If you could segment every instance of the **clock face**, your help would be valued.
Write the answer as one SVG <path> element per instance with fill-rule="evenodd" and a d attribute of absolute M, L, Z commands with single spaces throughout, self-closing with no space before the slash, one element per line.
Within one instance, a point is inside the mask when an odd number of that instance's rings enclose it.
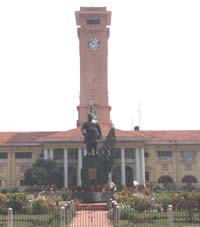
<path fill-rule="evenodd" d="M 88 44 L 88 49 L 92 51 L 96 51 L 99 47 L 100 48 L 101 45 L 99 40 L 97 38 L 93 37 L 91 37 L 90 39 L 89 37 Z"/>

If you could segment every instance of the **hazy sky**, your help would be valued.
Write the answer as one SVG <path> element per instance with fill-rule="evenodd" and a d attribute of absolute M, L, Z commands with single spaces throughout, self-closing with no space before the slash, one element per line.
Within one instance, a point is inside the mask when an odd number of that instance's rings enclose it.
<path fill-rule="evenodd" d="M 0 0 L 0 131 L 56 131 L 65 130 L 76 127 L 76 121 L 78 117 L 76 107 L 79 103 L 79 46 L 75 21 L 74 11 L 79 10 L 79 6 L 95 6 L 106 5 L 107 9 L 112 11 L 112 21 L 110 29 L 108 66 L 109 96 L 109 102 L 112 107 L 111 117 L 115 127 L 123 129 L 132 129 L 133 125 L 140 124 L 142 129 L 146 130 L 193 129 L 200 129 L 200 35 L 200 0 L 194 0 L 109 0 L 105 1 L 67 0 Z"/>

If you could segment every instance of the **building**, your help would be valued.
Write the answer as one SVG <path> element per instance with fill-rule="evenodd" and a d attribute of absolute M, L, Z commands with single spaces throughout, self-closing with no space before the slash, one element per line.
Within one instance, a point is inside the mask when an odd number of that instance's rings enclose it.
<path fill-rule="evenodd" d="M 80 126 L 85 120 L 88 112 L 92 112 L 97 118 L 101 126 L 105 138 L 112 124 L 110 117 L 111 108 L 108 101 L 107 70 L 107 63 L 109 28 L 111 21 L 111 12 L 107 11 L 105 7 L 82 7 L 75 13 L 77 26 L 78 36 L 80 43 L 80 102 L 77 108 L 78 114 L 77 127 L 73 129 L 62 132 L 0 132 L 0 188 L 3 189 L 24 187 L 23 183 L 24 173 L 25 169 L 33 163 L 36 159 L 40 158 L 56 160 L 63 173 L 63 184 L 65 188 L 74 185 L 81 185 L 81 176 L 82 160 L 86 152 L 85 145 L 80 130 Z M 116 128 L 115 162 L 111 174 L 112 181 L 118 185 L 127 186 L 131 186 L 135 180 L 141 183 L 147 182 L 160 183 L 174 182 L 181 186 L 184 183 L 194 183 L 198 185 L 200 182 L 200 131 L 140 131 L 138 126 L 132 131 L 124 131 Z"/>

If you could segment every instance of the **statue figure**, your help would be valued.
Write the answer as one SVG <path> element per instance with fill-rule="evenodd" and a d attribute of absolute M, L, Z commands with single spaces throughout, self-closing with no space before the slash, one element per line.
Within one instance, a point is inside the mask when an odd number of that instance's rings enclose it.
<path fill-rule="evenodd" d="M 93 117 L 92 114 L 88 114 L 88 120 L 82 124 L 81 131 L 84 136 L 84 140 L 86 144 L 87 152 L 88 155 L 92 155 L 94 153 L 96 156 L 97 152 L 97 144 L 99 139 L 101 138 L 102 134 L 101 129 L 98 123 L 93 121 Z"/>
<path fill-rule="evenodd" d="M 107 173 L 109 173 L 111 172 L 115 157 L 115 153 L 113 149 L 114 146 L 116 141 L 115 130 L 113 124 L 109 131 L 104 141 L 102 146 L 99 148 L 99 152 L 102 157 L 104 160 L 104 169 L 106 169 Z"/>
<path fill-rule="evenodd" d="M 91 114 L 88 114 L 88 120 L 82 124 L 81 131 L 84 136 L 88 154 L 83 158 L 83 161 L 81 173 L 82 185 L 87 192 L 89 186 L 102 185 L 108 184 L 109 179 L 110 180 L 109 176 L 111 172 L 114 163 L 115 157 L 115 151 L 114 147 L 116 139 L 115 134 L 115 130 L 114 126 L 111 127 L 107 135 L 104 139 L 99 141 L 102 133 L 100 127 L 98 123 L 93 121 L 92 122 L 93 118 Z M 98 145 L 97 149 L 97 142 L 102 142 Z"/>

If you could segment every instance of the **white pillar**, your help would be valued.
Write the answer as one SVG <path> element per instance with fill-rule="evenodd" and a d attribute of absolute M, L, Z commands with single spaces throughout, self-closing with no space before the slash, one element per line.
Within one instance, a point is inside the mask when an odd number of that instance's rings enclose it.
<path fill-rule="evenodd" d="M 9 227 L 13 227 L 13 208 L 9 208 L 8 210 L 8 214 L 7 225 Z"/>
<path fill-rule="evenodd" d="M 125 150 L 123 147 L 121 150 L 121 185 L 125 187 L 126 187 L 126 183 L 125 168 Z"/>
<path fill-rule="evenodd" d="M 112 172 L 109 172 L 108 177 L 108 183 L 111 183 L 112 181 Z"/>
<path fill-rule="evenodd" d="M 48 149 L 46 147 L 44 150 L 44 159 L 47 160 L 48 160 Z"/>
<path fill-rule="evenodd" d="M 66 149 L 64 149 L 64 187 L 67 188 L 68 188 L 68 150 Z"/>
<path fill-rule="evenodd" d="M 136 176 L 135 174 L 136 178 L 136 181 L 140 183 L 140 165 L 139 161 L 140 163 L 139 156 L 139 148 L 136 148 L 135 151 L 135 168 Z"/>
<path fill-rule="evenodd" d="M 77 185 L 80 186 L 81 186 L 81 176 L 82 162 L 82 150 L 80 147 L 78 150 L 78 161 L 77 176 Z"/>
<path fill-rule="evenodd" d="M 145 163 L 144 152 L 144 148 L 141 148 L 140 153 L 140 161 L 141 165 L 140 166 L 140 183 L 144 184 L 145 182 Z"/>
<path fill-rule="evenodd" d="M 54 151 L 51 147 L 50 151 L 50 155 L 49 156 L 50 160 L 53 160 L 53 151 Z"/>
<path fill-rule="evenodd" d="M 87 154 L 87 149 L 85 147 L 84 152 L 84 158 Z"/>

